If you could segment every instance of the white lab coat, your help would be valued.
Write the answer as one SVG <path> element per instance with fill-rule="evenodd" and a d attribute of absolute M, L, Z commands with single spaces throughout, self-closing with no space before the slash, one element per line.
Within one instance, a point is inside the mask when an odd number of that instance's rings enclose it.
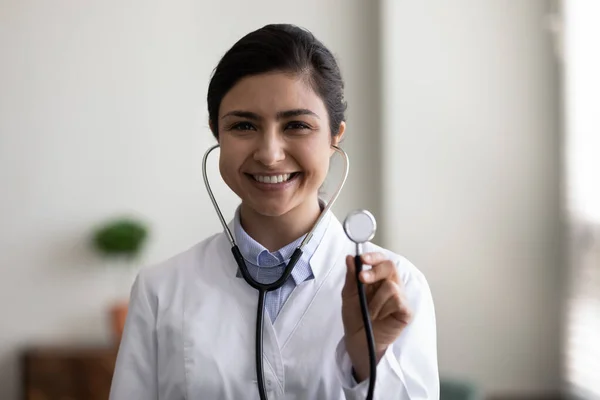
<path fill-rule="evenodd" d="M 110 400 L 218 400 L 237 400 L 258 399 L 255 363 L 255 330 L 257 294 L 243 279 L 236 276 L 237 268 L 225 235 L 221 233 L 208 238 L 185 252 L 159 265 L 143 269 L 137 278 L 132 290 L 129 312 L 117 360 L 110 396 Z M 332 216 L 323 238 L 311 260 L 314 277 L 296 287 L 281 310 L 274 324 L 266 317 L 264 328 L 264 360 L 265 382 L 269 400 L 362 400 L 367 396 L 368 380 L 357 385 L 352 378 L 350 361 L 343 344 L 343 328 L 341 316 L 341 292 L 345 277 L 345 255 L 354 254 L 355 246 L 347 238 L 338 220 Z M 439 394 L 434 307 L 428 285 L 423 275 L 404 258 L 368 243 L 364 251 L 382 251 L 396 262 L 414 318 L 378 364 L 375 398 L 379 400 L 422 399 L 439 399 Z"/>

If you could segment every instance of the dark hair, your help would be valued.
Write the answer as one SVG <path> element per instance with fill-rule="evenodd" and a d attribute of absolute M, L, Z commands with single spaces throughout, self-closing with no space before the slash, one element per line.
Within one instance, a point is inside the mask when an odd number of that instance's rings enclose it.
<path fill-rule="evenodd" d="M 228 91 L 241 79 L 249 76 L 276 71 L 305 74 L 311 86 L 323 101 L 328 113 L 331 132 L 334 137 L 338 133 L 341 122 L 345 120 L 346 103 L 343 94 L 344 85 L 338 65 L 332 53 L 309 31 L 290 24 L 270 24 L 248 34 L 238 41 L 223 57 L 215 69 L 209 85 L 207 97 L 209 117 L 214 136 L 218 138 L 218 118 L 221 101 Z"/>

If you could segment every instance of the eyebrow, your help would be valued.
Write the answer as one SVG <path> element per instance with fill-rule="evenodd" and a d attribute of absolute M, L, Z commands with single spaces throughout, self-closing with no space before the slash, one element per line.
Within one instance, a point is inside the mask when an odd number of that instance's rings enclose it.
<path fill-rule="evenodd" d="M 312 111 L 308 109 L 293 109 L 291 110 L 281 111 L 276 114 L 277 120 L 282 119 L 294 117 L 304 115 L 308 115 L 313 116 L 319 119 L 318 115 Z M 256 121 L 259 121 L 263 119 L 260 115 L 252 112 L 240 110 L 234 110 L 224 115 L 221 119 L 233 116 L 238 117 L 245 118 Z"/>

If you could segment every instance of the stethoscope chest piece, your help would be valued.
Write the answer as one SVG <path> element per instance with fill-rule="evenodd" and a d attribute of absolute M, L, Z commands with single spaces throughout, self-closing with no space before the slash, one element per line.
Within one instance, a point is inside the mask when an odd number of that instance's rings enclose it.
<path fill-rule="evenodd" d="M 354 242 L 358 246 L 373 239 L 377 227 L 375 218 L 368 210 L 357 210 L 348 214 L 343 224 L 344 230 L 349 239 Z"/>
<path fill-rule="evenodd" d="M 349 213 L 344 222 L 344 229 L 348 237 L 355 243 L 363 243 L 373 239 L 376 231 L 376 221 L 373 215 L 368 210 L 357 210 Z"/>

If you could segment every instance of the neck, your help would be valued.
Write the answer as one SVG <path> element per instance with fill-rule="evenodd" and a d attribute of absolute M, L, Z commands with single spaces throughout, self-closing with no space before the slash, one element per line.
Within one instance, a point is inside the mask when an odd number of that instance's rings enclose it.
<path fill-rule="evenodd" d="M 315 201 L 308 201 L 280 216 L 266 216 L 260 214 L 246 206 L 242 203 L 240 210 L 240 221 L 245 231 L 255 240 L 266 248 L 271 252 L 278 250 L 309 232 L 321 213 L 319 202 L 316 198 Z"/>

